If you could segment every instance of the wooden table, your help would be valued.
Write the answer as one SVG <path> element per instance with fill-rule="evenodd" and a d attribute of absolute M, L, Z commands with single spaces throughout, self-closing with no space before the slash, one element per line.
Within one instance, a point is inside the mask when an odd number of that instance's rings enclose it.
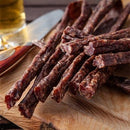
<path fill-rule="evenodd" d="M 47 12 L 55 9 L 59 9 L 59 8 L 64 10 L 65 6 L 70 2 L 73 0 L 24 0 L 25 9 L 26 15 L 26 22 L 28 23 L 35 19 L 41 15 Z M 0 130 L 3 129 L 22 129 L 20 128 L 14 124 L 4 118 L 0 116 Z M 88 2 L 89 3 L 93 5 L 93 6 L 97 4 L 96 3 L 100 0 L 87 0 Z"/>

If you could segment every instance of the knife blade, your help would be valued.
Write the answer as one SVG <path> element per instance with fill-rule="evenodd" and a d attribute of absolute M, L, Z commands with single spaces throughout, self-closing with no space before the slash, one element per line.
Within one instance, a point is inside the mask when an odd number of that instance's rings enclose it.
<path fill-rule="evenodd" d="M 9 43 L 13 44 L 10 46 L 14 47 L 1 52 L 0 55 L 0 76 L 4 74 L 6 72 L 16 64 L 23 59 L 23 58 L 27 52 L 33 48 L 33 41 L 35 40 L 39 40 L 46 36 L 49 32 L 58 22 L 61 18 L 63 14 L 63 11 L 61 10 L 56 10 L 51 12 L 50 12 L 38 18 L 26 26 L 24 30 L 26 30 L 26 34 L 27 34 L 25 39 L 21 42 L 21 38 L 20 40 L 19 36 L 21 32 L 17 32 L 16 34 L 11 34 L 3 36 L 3 39 L 7 39 L 9 41 L 14 41 Z"/>

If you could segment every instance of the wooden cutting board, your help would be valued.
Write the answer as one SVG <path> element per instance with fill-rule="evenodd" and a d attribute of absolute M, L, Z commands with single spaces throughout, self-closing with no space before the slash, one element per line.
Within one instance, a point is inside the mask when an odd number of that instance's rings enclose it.
<path fill-rule="evenodd" d="M 100 88 L 92 100 L 88 101 L 82 97 L 80 96 L 72 96 L 67 93 L 65 97 L 62 102 L 58 104 L 49 97 L 45 103 L 39 103 L 36 109 L 32 118 L 31 119 L 27 119 L 20 115 L 17 105 L 19 102 L 17 103 L 15 107 L 8 111 L 4 102 L 4 97 L 5 95 L 14 83 L 14 82 L 20 78 L 24 71 L 31 62 L 33 58 L 36 54 L 38 52 L 38 48 L 34 48 L 20 63 L 1 77 L 0 78 L 0 115 L 1 115 L 14 123 L 24 129 L 27 129 L 36 130 L 41 128 L 52 129 L 54 128 L 64 130 L 102 130 L 107 129 L 120 130 L 126 130 L 130 129 L 130 96 L 114 88 L 110 88 L 109 86 L 104 86 Z M 124 65 L 120 67 L 120 71 L 116 74 L 126 76 L 130 78 L 130 65 Z M 31 83 L 23 95 L 21 99 L 24 97 L 32 83 Z M 130 26 L 130 18 L 129 18 L 125 26 Z M 130 0 L 125 0 L 123 1 L 124 5 Z"/>

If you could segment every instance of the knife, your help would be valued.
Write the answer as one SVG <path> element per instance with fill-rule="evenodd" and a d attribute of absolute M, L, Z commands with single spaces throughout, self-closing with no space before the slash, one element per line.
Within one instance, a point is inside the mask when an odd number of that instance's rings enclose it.
<path fill-rule="evenodd" d="M 23 58 L 27 52 L 29 52 L 33 47 L 33 41 L 42 39 L 42 38 L 46 36 L 49 32 L 58 22 L 61 18 L 63 14 L 63 11 L 61 10 L 57 10 L 50 12 L 38 18 L 26 26 L 24 30 L 26 30 L 26 34 L 28 34 L 24 37 L 26 37 L 21 43 L 21 38 L 20 40 L 19 36 L 21 32 L 18 32 L 15 34 L 4 35 L 6 36 L 2 38 L 4 39 L 8 39 L 7 38 L 12 40 L 13 38 L 13 42 L 9 42 L 11 45 L 12 43 L 13 48 L 8 49 L 0 52 L 0 76 L 6 72 L 16 64 L 23 59 Z"/>

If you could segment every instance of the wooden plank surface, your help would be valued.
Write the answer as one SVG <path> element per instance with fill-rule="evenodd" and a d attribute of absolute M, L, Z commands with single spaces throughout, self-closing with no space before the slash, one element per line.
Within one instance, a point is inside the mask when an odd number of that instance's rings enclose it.
<path fill-rule="evenodd" d="M 47 102 L 43 103 L 45 104 L 39 103 L 31 120 L 26 119 L 20 115 L 18 110 L 17 105 L 12 109 L 8 112 L 4 103 L 4 96 L 11 86 L 16 80 L 20 78 L 25 68 L 29 65 L 33 58 L 36 53 L 37 53 L 38 49 L 34 49 L 27 55 L 23 61 L 14 68 L 11 70 L 6 74 L 0 78 L 0 114 L 9 120 L 15 123 L 19 126 L 25 129 L 35 129 L 46 128 L 53 129 L 54 127 L 60 129 L 73 129 L 77 130 L 81 129 L 84 130 L 88 129 L 92 130 L 103 129 L 119 129 L 126 130 L 130 129 L 130 96 L 127 95 L 113 88 L 110 88 L 107 86 L 102 87 L 96 94 L 94 98 L 90 101 L 88 101 L 83 98 L 79 96 L 74 97 L 67 94 L 64 99 L 60 104 L 55 103 L 52 99 L 48 98 Z M 25 1 L 25 10 L 27 14 L 27 21 L 31 21 L 37 17 L 41 15 L 47 11 L 49 11 L 58 7 L 58 5 L 62 5 L 59 7 L 63 9 L 67 3 L 63 0 L 56 2 L 54 2 L 55 6 L 53 8 L 52 5 L 53 5 L 51 0 L 46 2 L 40 0 L 36 1 L 28 0 L 29 1 Z M 128 66 L 123 66 L 121 70 L 118 74 L 124 75 L 129 77 L 130 71 L 127 70 L 130 66 L 126 65 Z M 127 22 L 127 26 L 130 26 L 130 18 Z M 122 1 L 126 4 L 129 1 L 127 0 Z M 35 12 L 35 14 L 31 15 L 30 16 L 31 12 Z M 3 119 L 4 123 L 7 123 L 5 119 Z M 38 1 L 41 4 L 37 4 Z M 50 1 L 50 6 L 48 6 L 48 5 Z M 25 95 L 27 91 L 26 91 L 23 96 Z M 28 3 L 30 2 L 31 4 Z"/>

